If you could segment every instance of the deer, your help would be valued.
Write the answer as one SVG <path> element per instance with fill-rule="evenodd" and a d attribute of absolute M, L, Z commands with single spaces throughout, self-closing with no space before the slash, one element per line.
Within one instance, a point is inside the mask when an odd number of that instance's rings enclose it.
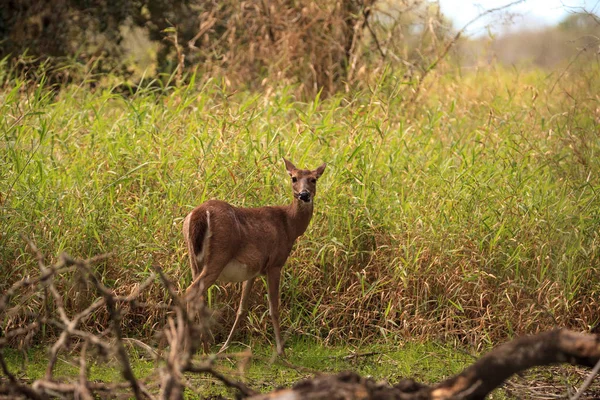
<path fill-rule="evenodd" d="M 314 170 L 298 169 L 291 162 L 284 158 L 285 167 L 291 179 L 293 198 L 291 204 L 282 206 L 266 206 L 254 208 L 240 208 L 220 200 L 209 200 L 194 208 L 185 218 L 183 224 L 183 233 L 187 247 L 192 275 L 192 284 L 185 290 L 188 307 L 195 302 L 205 303 L 207 290 L 215 283 L 242 282 L 241 298 L 233 326 L 219 353 L 227 349 L 230 345 L 234 334 L 247 310 L 249 296 L 256 278 L 261 275 L 266 276 L 269 310 L 275 338 L 277 355 L 284 356 L 284 346 L 280 329 L 280 283 L 282 270 L 297 238 L 305 233 L 313 214 L 317 180 L 321 177 L 326 167 L 326 162 Z M 208 345 L 204 337 L 204 348 L 207 353 Z"/>

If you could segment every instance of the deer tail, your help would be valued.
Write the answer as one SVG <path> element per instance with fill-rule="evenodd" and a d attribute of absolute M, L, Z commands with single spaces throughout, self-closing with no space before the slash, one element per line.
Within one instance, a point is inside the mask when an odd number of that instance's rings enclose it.
<path fill-rule="evenodd" d="M 184 223 L 183 232 L 186 240 L 192 273 L 193 280 L 195 280 L 202 270 L 203 265 L 203 261 L 206 257 L 208 244 L 207 240 L 210 235 L 210 214 L 208 210 L 194 210 L 185 218 Z"/>

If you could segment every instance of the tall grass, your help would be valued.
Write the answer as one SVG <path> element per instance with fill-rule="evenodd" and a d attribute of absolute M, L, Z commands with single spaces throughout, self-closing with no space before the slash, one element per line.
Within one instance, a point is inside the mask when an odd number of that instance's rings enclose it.
<path fill-rule="evenodd" d="M 408 336 L 451 338 L 474 343 L 501 340 L 515 333 L 532 332 L 558 324 L 579 329 L 598 327 L 600 286 L 599 118 L 600 76 L 596 67 L 559 78 L 541 72 L 495 69 L 430 76 L 417 103 L 407 103 L 411 90 L 389 73 L 372 85 L 373 89 L 307 103 L 294 100 L 293 87 L 270 93 L 230 93 L 217 81 L 198 84 L 193 76 L 186 87 L 157 89 L 151 84 L 125 97 L 100 84 L 93 91 L 85 84 L 49 89 L 41 78 L 35 86 L 6 73 L 0 93 L 0 219 L 0 289 L 37 268 L 20 235 L 31 237 L 49 258 L 65 251 L 79 258 L 112 251 L 111 259 L 99 268 L 110 286 L 126 289 L 148 274 L 151 263 L 161 264 L 185 289 L 191 278 L 181 232 L 182 219 L 193 207 L 210 198 L 219 198 L 241 207 L 290 203 L 290 188 L 281 157 L 288 157 L 298 166 L 313 168 L 325 161 L 329 166 L 319 184 L 314 219 L 287 262 L 282 290 L 283 326 L 289 336 L 308 335 L 328 343 L 343 341 L 400 340 Z M 257 284 L 248 325 L 250 334 L 271 338 L 264 288 Z M 213 290 L 226 329 L 231 324 L 240 289 L 232 285 Z M 160 311 L 123 322 L 131 334 L 150 336 L 165 317 Z M 91 301 L 84 281 L 66 297 L 68 308 L 80 309 Z M 166 299 L 162 292 L 147 292 L 145 300 L 158 303 Z M 98 314 L 90 325 L 106 324 L 106 316 Z M 33 302 L 30 311 L 38 312 L 43 305 Z"/>

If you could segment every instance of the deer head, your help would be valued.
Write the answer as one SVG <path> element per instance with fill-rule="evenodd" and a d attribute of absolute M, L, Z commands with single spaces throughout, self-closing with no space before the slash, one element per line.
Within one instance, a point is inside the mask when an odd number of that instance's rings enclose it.
<path fill-rule="evenodd" d="M 316 183 L 323 173 L 326 167 L 326 163 L 324 163 L 315 170 L 306 170 L 298 169 L 288 160 L 284 158 L 287 171 L 291 178 L 293 192 L 293 196 L 301 202 L 299 203 L 311 204 L 316 193 Z"/>

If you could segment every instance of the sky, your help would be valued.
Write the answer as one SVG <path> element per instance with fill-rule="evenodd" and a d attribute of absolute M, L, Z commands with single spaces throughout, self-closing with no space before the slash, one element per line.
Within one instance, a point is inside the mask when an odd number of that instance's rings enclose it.
<path fill-rule="evenodd" d="M 509 12 L 517 14 L 512 20 L 511 24 L 506 25 L 506 11 L 493 14 L 493 16 L 480 19 L 467 30 L 467 34 L 476 36 L 488 34 L 487 25 L 491 24 L 493 32 L 497 33 L 509 30 L 540 27 L 555 24 L 560 21 L 571 12 L 579 10 L 583 7 L 588 11 L 600 13 L 600 0 L 527 0 L 509 8 Z M 460 29 L 471 20 L 487 9 L 497 8 L 512 2 L 511 0 L 439 0 L 442 13 L 451 19 L 455 28 Z"/>

